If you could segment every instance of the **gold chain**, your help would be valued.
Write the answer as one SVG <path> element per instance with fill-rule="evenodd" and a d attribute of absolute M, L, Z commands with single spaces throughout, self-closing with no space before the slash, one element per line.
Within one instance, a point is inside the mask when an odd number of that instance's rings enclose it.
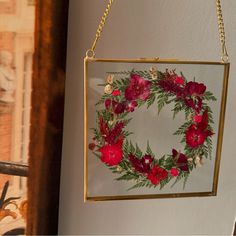
<path fill-rule="evenodd" d="M 224 24 L 223 18 L 221 5 L 221 1 L 220 0 L 216 0 L 217 21 L 218 22 L 219 36 L 222 48 L 222 53 L 221 58 L 223 62 L 228 62 L 228 59 L 229 57 L 227 52 L 225 35 Z M 109 0 L 109 2 L 107 6 L 97 29 L 95 39 L 92 45 L 91 49 L 87 50 L 86 55 L 88 57 L 92 57 L 92 59 L 95 55 L 95 51 L 97 43 L 100 37 L 106 22 L 106 20 L 110 11 L 112 5 L 114 1 L 115 0 Z"/>
<path fill-rule="evenodd" d="M 89 56 L 94 57 L 95 55 L 95 50 L 97 42 L 98 41 L 100 37 L 106 22 L 106 20 L 110 11 L 112 5 L 114 1 L 115 0 L 109 0 L 109 2 L 107 6 L 100 22 L 97 30 L 96 33 L 95 39 L 92 45 L 91 49 L 90 49 L 86 52 L 86 56 Z"/>
<path fill-rule="evenodd" d="M 222 48 L 222 54 L 221 58 L 223 62 L 228 62 L 229 57 L 227 51 L 226 44 L 225 33 L 223 17 L 222 12 L 221 4 L 220 0 L 216 0 L 217 17 L 219 33 L 219 36 Z"/>

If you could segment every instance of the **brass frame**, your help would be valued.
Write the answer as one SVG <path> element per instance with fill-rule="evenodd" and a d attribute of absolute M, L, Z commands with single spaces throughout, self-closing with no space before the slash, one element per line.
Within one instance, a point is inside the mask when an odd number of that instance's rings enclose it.
<path fill-rule="evenodd" d="M 217 195 L 218 182 L 220 166 L 222 147 L 223 135 L 225 116 L 227 97 L 228 84 L 230 63 L 219 62 L 209 61 L 183 61 L 175 59 L 144 58 L 136 59 L 104 59 L 100 58 L 86 57 L 84 60 L 84 201 L 97 201 L 120 200 L 133 200 L 144 199 L 167 198 L 194 197 L 213 196 Z M 88 62 L 107 62 L 134 63 L 142 63 L 177 64 L 192 64 L 215 65 L 224 65 L 224 72 L 223 85 L 221 97 L 221 103 L 218 134 L 216 152 L 216 157 L 214 169 L 214 173 L 212 191 L 206 192 L 197 192 L 181 193 L 159 194 L 135 195 L 104 196 L 90 197 L 89 198 L 87 190 L 88 168 L 88 132 L 87 134 L 88 126 L 87 118 L 88 114 L 88 90 Z"/>

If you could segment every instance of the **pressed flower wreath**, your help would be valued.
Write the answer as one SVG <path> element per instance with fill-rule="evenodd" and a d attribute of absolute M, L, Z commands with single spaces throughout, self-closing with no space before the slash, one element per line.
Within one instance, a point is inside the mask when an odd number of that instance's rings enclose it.
<path fill-rule="evenodd" d="M 160 186 L 161 189 L 174 178 L 173 185 L 183 178 L 184 187 L 191 170 L 203 164 L 203 158 L 211 158 L 212 148 L 212 142 L 211 138 L 214 133 L 212 128 L 213 120 L 212 111 L 208 104 L 209 101 L 217 101 L 212 92 L 208 91 L 204 84 L 193 81 L 188 82 L 182 73 L 179 75 L 174 71 L 159 72 L 156 68 L 151 68 L 150 71 L 134 71 L 109 73 L 105 85 L 104 94 L 96 105 L 102 105 L 103 109 L 97 110 L 97 123 L 98 127 L 92 129 L 94 134 L 93 140 L 89 145 L 89 149 L 113 172 L 120 175 L 116 180 L 121 180 L 132 181 L 133 185 L 130 189 L 145 187 L 155 187 Z M 166 154 L 160 158 L 156 158 L 148 142 L 146 152 L 141 151 L 137 144 L 134 145 L 128 138 L 132 133 L 124 129 L 133 118 L 128 118 L 129 114 L 133 112 L 140 107 L 146 105 L 147 109 L 157 101 L 157 108 L 159 113 L 166 104 L 174 103 L 173 114 L 173 118 L 182 110 L 185 114 L 185 121 L 174 134 L 182 136 L 180 141 L 184 146 L 184 151 L 178 151 L 173 147 L 171 154 Z M 119 74 L 120 79 L 113 79 Z"/>

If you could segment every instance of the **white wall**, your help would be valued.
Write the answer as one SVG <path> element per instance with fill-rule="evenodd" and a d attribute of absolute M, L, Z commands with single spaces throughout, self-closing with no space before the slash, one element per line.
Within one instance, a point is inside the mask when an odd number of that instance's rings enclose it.
<path fill-rule="evenodd" d="M 236 209 L 236 152 L 235 148 L 236 132 L 236 111 L 235 107 L 236 93 L 236 13 L 236 0 L 222 0 L 231 64 L 231 71 L 222 158 L 219 183 L 218 197 L 170 199 L 164 199 L 133 201 L 90 203 L 83 204 L 83 58 L 86 50 L 90 47 L 99 21 L 107 1 L 97 0 L 70 0 L 70 7 L 68 53 L 64 142 L 61 185 L 60 223 L 59 230 L 61 234 L 98 234 L 103 235 L 107 234 L 182 235 L 204 234 L 209 235 L 231 235 Z M 98 44 L 97 51 L 97 57 L 176 57 L 184 59 L 218 60 L 220 47 L 218 38 L 214 0 L 120 0 L 115 2 L 101 40 Z"/>

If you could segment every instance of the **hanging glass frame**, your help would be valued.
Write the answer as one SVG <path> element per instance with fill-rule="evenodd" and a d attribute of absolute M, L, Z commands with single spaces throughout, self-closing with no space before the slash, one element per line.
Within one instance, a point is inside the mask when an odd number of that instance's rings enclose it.
<path fill-rule="evenodd" d="M 219 62 L 163 60 L 157 58 L 151 59 L 144 58 L 140 59 L 100 59 L 86 56 L 84 66 L 85 75 L 84 120 L 84 199 L 93 201 L 184 197 L 207 196 L 215 196 L 217 191 L 223 135 L 225 113 L 229 72 L 229 63 Z"/>

